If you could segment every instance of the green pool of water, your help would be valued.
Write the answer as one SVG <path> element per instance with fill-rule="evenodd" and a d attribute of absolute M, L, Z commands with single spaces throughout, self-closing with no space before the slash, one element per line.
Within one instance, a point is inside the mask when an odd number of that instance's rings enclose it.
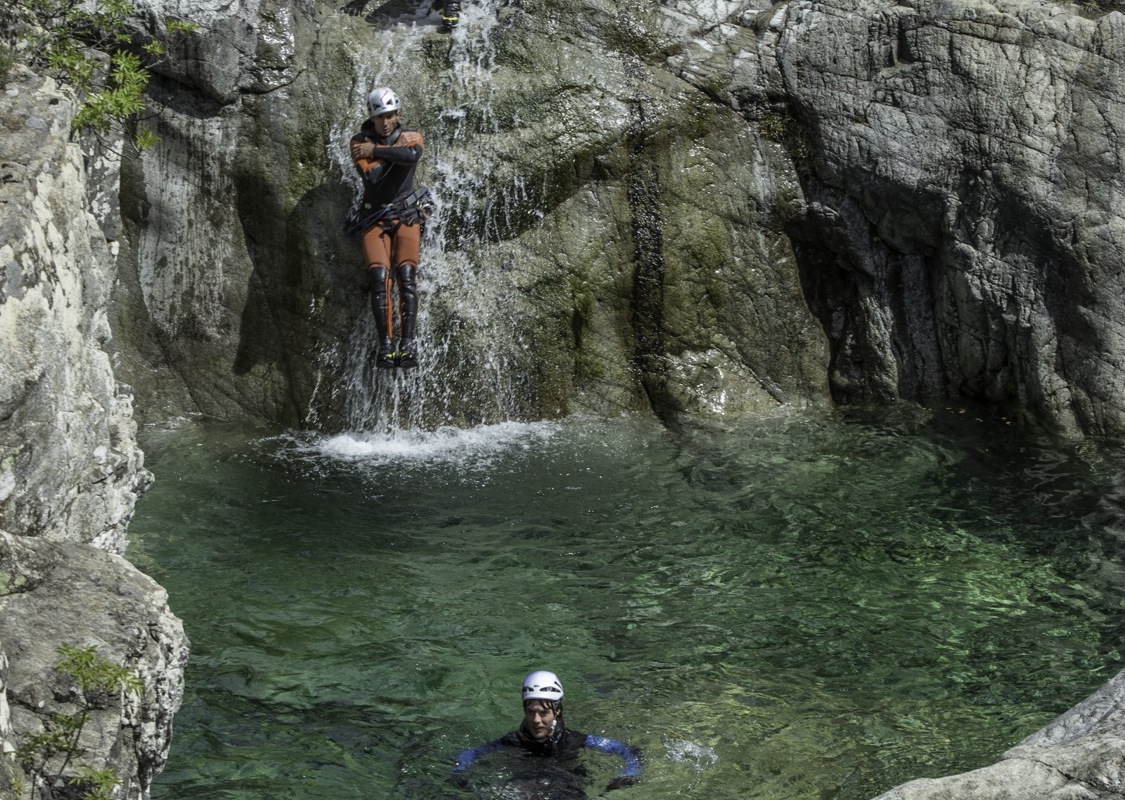
<path fill-rule="evenodd" d="M 903 409 L 845 416 L 774 414 L 732 425 L 668 430 L 644 419 L 579 420 L 388 436 L 315 437 L 185 421 L 145 430 L 142 442 L 158 482 L 139 504 L 128 555 L 163 584 L 194 645 L 168 766 L 153 788 L 153 798 L 403 798 L 427 800 L 460 796 L 443 780 L 457 751 L 505 732 L 519 722 L 519 680 L 530 669 L 553 669 L 566 684 L 568 722 L 573 727 L 626 740 L 646 753 L 646 780 L 615 798 L 870 798 L 904 781 L 982 767 L 1099 686 L 1122 666 L 1117 631 L 1123 599 L 1115 548 L 1121 460 L 1114 449 L 1021 436 L 999 420 L 977 420 L 970 414 Z M 594 776 L 609 775 L 614 764 L 593 761 Z"/>

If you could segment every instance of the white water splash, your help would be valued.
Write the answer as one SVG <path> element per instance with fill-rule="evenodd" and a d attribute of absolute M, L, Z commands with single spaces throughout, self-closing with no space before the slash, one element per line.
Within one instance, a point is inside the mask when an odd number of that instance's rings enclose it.
<path fill-rule="evenodd" d="M 687 740 L 664 737 L 664 744 L 667 750 L 669 759 L 674 763 L 686 765 L 697 771 L 701 771 L 705 768 L 718 763 L 718 756 L 712 748 Z"/>
<path fill-rule="evenodd" d="M 496 456 L 513 451 L 538 448 L 560 430 L 560 424 L 548 422 L 523 423 L 506 422 L 467 429 L 445 427 L 432 431 L 408 429 L 385 434 L 363 433 L 347 433 L 318 439 L 297 445 L 295 452 L 338 460 L 384 465 L 449 463 L 463 468 L 487 466 Z"/>

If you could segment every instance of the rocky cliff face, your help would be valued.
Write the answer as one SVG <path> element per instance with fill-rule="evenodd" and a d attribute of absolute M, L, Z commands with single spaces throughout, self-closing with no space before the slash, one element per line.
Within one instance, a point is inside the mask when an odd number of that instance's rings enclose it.
<path fill-rule="evenodd" d="M 677 35 L 659 32 L 671 23 L 650 6 L 627 10 L 593 3 L 576 9 L 553 4 L 473 5 L 452 40 L 411 7 L 369 7 L 365 18 L 328 4 L 290 5 L 241 6 L 239 20 L 204 15 L 201 31 L 169 44 L 184 55 L 158 85 L 160 146 L 125 165 L 124 208 L 131 231 L 114 326 L 126 355 L 125 373 L 146 399 L 141 413 L 197 409 L 220 415 L 252 415 L 292 423 L 348 424 L 348 395 L 376 392 L 378 380 L 362 372 L 371 326 L 359 249 L 340 229 L 355 188 L 344 144 L 364 116 L 364 97 L 376 75 L 394 85 L 404 99 L 407 122 L 424 130 L 428 143 L 420 177 L 440 200 L 424 253 L 424 379 L 406 383 L 428 409 L 421 425 L 641 409 L 702 414 L 827 401 L 825 335 L 803 300 L 797 261 L 782 217 L 800 200 L 798 178 L 784 147 L 755 135 L 742 116 L 671 73 L 663 57 L 700 26 L 719 24 L 732 7 L 715 7 Z M 159 3 L 148 14 L 155 21 L 189 9 Z"/>
<path fill-rule="evenodd" d="M 7 84 L 0 190 L 4 211 L 0 244 L 4 267 L 0 289 L 0 340 L 5 344 L 0 367 L 0 527 L 24 535 L 90 542 L 104 549 L 123 553 L 125 532 L 136 499 L 152 478 L 143 468 L 143 456 L 136 447 L 131 388 L 115 383 L 107 345 L 110 338 L 107 305 L 115 277 L 113 245 L 90 209 L 95 207 L 86 190 L 88 169 L 80 150 L 69 141 L 70 100 L 25 73 Z M 110 171 L 110 185 L 116 185 L 116 170 L 111 162 L 90 165 Z"/>
<path fill-rule="evenodd" d="M 69 778 L 82 766 L 111 770 L 120 784 L 116 797 L 138 800 L 147 797 L 149 787 L 165 763 L 171 742 L 173 716 L 181 704 L 188 643 L 180 622 L 169 610 L 165 591 L 121 557 L 84 544 L 0 533 L 0 651 L 7 659 L 7 671 L 0 671 L 10 718 L 7 730 L 0 719 L 6 753 L 46 728 L 52 714 L 75 715 L 84 707 L 74 677 L 53 668 L 59 657 L 59 645 L 95 649 L 101 659 L 125 667 L 140 680 L 141 692 L 95 697 L 81 738 L 82 754 L 77 754 L 63 775 Z M 0 792 L 0 797 L 39 800 L 40 794 L 26 794 L 34 780 L 14 769 L 0 777 L 0 790 L 8 779 L 11 793 Z M 48 761 L 46 776 L 60 775 L 61 755 Z"/>
<path fill-rule="evenodd" d="M 723 100 L 749 108 L 762 100 L 784 109 L 807 140 L 805 211 L 790 222 L 807 296 L 831 341 L 833 391 L 839 399 L 972 397 L 1024 409 L 1033 417 L 1068 431 L 1117 434 L 1123 430 L 1122 339 L 1118 322 L 1122 284 L 1123 184 L 1121 137 L 1125 124 L 1121 87 L 1125 68 L 1125 17 L 1115 12 L 1088 20 L 1055 5 L 936 1 L 886 5 L 858 2 L 794 3 L 755 18 L 751 29 L 710 36 L 711 49 L 739 47 L 749 37 L 768 58 L 727 66 Z M 716 64 L 711 51 L 697 63 Z"/>
<path fill-rule="evenodd" d="M 166 756 L 172 716 L 180 703 L 187 642 L 178 619 L 170 613 L 164 591 L 120 557 L 136 499 L 151 481 L 136 443 L 131 389 L 115 382 L 111 364 L 107 302 L 115 277 L 116 166 L 113 157 L 84 155 L 69 133 L 75 104 L 51 82 L 18 70 L 0 95 L 0 265 L 0 539 L 0 752 L 7 754 L 42 730 L 53 712 L 70 713 L 75 709 L 74 682 L 53 669 L 59 646 L 94 647 L 101 657 L 131 670 L 145 686 L 139 696 L 101 699 L 85 729 L 83 764 L 113 770 L 123 784 L 122 797 L 141 799 Z M 31 784 L 9 758 L 0 760 L 0 797 L 23 797 Z"/>
<path fill-rule="evenodd" d="M 338 231 L 354 189 L 342 142 L 362 118 L 362 97 L 373 82 L 393 83 L 404 99 L 407 121 L 429 137 L 422 178 L 439 192 L 439 209 L 425 254 L 427 371 L 449 391 L 429 395 L 430 423 L 480 421 L 491 406 L 515 418 L 648 407 L 665 416 L 748 410 L 779 403 L 962 398 L 1005 404 L 1060 430 L 1115 435 L 1125 428 L 1121 386 L 1122 342 L 1116 330 L 1121 222 L 1121 15 L 1090 19 L 1051 4 L 936 0 L 890 6 L 870 0 L 650 4 L 551 0 L 471 4 L 452 40 L 434 33 L 435 16 L 409 3 L 291 4 L 271 0 L 203 14 L 200 31 L 169 43 L 177 57 L 159 87 L 161 147 L 126 166 L 126 212 L 132 226 L 118 319 L 130 377 L 159 412 L 189 409 L 332 426 L 347 424 L 347 395 L 373 391 L 360 363 L 369 337 L 358 248 Z M 203 13 L 188 2 L 150 4 L 149 20 Z M 503 380 L 478 377 L 482 362 Z"/>

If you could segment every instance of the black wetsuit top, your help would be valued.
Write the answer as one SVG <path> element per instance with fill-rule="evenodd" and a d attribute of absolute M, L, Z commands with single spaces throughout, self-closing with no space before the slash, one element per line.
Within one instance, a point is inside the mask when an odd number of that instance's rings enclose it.
<path fill-rule="evenodd" d="M 623 757 L 625 764 L 619 775 L 622 785 L 635 781 L 642 774 L 641 755 L 637 749 L 617 740 L 567 729 L 560 720 L 555 732 L 545 740 L 537 740 L 528 733 L 523 726 L 496 740 L 466 750 L 458 755 L 456 765 L 450 774 L 454 777 L 463 779 L 467 768 L 481 757 L 506 748 L 511 748 L 532 759 L 550 759 L 557 784 L 559 773 L 568 773 L 571 782 L 585 777 L 586 772 L 578 762 L 578 754 L 584 747 Z M 551 792 L 552 797 L 585 797 L 578 786 L 570 786 L 559 792 Z"/>
<path fill-rule="evenodd" d="M 373 159 L 359 158 L 353 160 L 364 180 L 364 204 L 372 208 L 389 205 L 404 200 L 414 192 L 414 175 L 423 150 L 423 138 L 421 132 L 397 127 L 389 136 L 381 137 L 376 133 L 372 122 L 369 118 L 362 124 L 360 132 L 352 137 L 352 142 L 370 142 L 376 145 Z"/>

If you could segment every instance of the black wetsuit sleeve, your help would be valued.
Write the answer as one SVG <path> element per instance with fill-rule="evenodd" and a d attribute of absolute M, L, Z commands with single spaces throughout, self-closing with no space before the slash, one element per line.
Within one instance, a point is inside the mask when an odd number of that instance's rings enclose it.
<path fill-rule="evenodd" d="M 396 163 L 415 163 L 420 160 L 422 153 L 422 146 L 416 146 L 407 147 L 395 146 L 385 147 L 379 146 L 374 150 L 374 156 L 378 159 Z"/>

